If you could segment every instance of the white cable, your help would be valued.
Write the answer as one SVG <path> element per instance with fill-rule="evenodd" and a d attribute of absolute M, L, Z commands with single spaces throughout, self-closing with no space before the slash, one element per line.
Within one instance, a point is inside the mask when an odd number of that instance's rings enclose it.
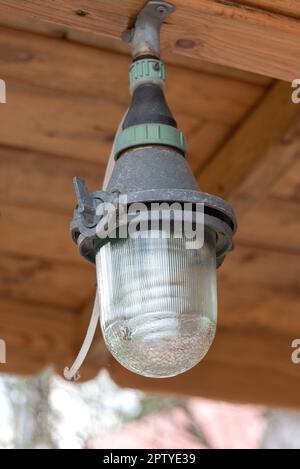
<path fill-rule="evenodd" d="M 98 291 L 96 291 L 96 294 L 92 314 L 86 335 L 80 350 L 71 368 L 65 367 L 64 372 L 64 379 L 71 381 L 77 381 L 80 377 L 79 370 L 83 363 L 89 350 L 93 340 L 100 315 L 100 305 Z"/>
<path fill-rule="evenodd" d="M 104 177 L 103 185 L 102 189 L 105 190 L 108 184 L 115 162 L 114 153 L 115 149 L 115 145 L 117 137 L 121 132 L 122 131 L 122 127 L 128 112 L 128 108 L 122 118 L 117 129 L 117 131 L 115 135 L 111 151 L 106 169 Z"/>
<path fill-rule="evenodd" d="M 96 292 L 95 300 L 91 317 L 87 332 L 84 340 L 80 350 L 71 368 L 65 366 L 64 373 L 64 379 L 71 381 L 77 381 L 80 377 L 79 370 L 83 363 L 86 357 L 92 343 L 95 333 L 97 325 L 100 319 L 100 300 L 98 290 Z M 116 139 L 122 130 L 122 126 L 127 114 L 128 110 L 127 110 L 122 118 L 117 130 L 113 143 L 107 166 L 104 178 L 103 186 L 103 190 L 105 190 L 107 186 L 109 180 L 115 163 L 114 156 L 114 152 Z"/>

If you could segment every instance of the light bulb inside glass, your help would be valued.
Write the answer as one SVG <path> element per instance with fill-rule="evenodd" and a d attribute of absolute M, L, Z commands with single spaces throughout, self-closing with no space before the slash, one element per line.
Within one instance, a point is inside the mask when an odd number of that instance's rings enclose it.
<path fill-rule="evenodd" d="M 187 239 L 172 236 L 166 240 L 162 236 L 155 238 L 150 236 L 146 238 L 112 240 L 100 248 L 96 256 L 96 266 L 101 308 L 101 326 L 106 345 L 116 359 L 126 368 L 138 374 L 148 377 L 172 377 L 184 372 L 196 365 L 206 354 L 214 339 L 217 316 L 216 269 L 216 258 L 215 233 L 205 230 L 204 243 L 201 249 L 187 249 Z"/>

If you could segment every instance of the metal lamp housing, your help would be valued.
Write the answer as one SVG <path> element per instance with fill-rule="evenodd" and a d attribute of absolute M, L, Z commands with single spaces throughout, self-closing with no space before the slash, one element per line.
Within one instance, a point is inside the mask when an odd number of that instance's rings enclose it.
<path fill-rule="evenodd" d="M 190 369 L 204 357 L 214 338 L 217 313 L 216 271 L 233 245 L 232 239 L 236 228 L 236 218 L 230 205 L 218 197 L 201 192 L 186 159 L 186 143 L 166 102 L 164 92 L 165 68 L 159 58 L 159 26 L 174 8 L 166 2 L 150 1 L 140 13 L 135 26 L 125 37 L 132 42 L 134 60 L 130 68 L 130 86 L 132 101 L 114 145 L 114 166 L 105 189 L 90 193 L 81 177 L 74 180 L 78 202 L 71 225 L 72 236 L 82 256 L 96 265 L 100 303 L 100 319 L 103 336 L 108 348 L 120 363 L 133 372 L 150 377 L 171 377 Z M 193 221 L 195 217 L 194 207 L 201 203 L 203 210 L 203 223 L 204 242 L 202 247 L 189 251 L 186 247 L 187 238 L 177 239 L 171 234 L 170 239 L 121 239 L 118 234 L 123 222 L 120 216 L 110 231 L 109 224 L 111 213 L 103 210 L 108 202 L 118 215 L 120 201 L 125 195 L 127 207 L 134 203 L 143 203 L 147 208 L 153 203 L 170 203 L 189 204 L 189 215 Z M 130 223 L 132 217 L 128 216 L 126 223 Z M 173 221 L 178 216 L 172 212 Z M 158 213 L 159 221 L 164 213 Z"/>

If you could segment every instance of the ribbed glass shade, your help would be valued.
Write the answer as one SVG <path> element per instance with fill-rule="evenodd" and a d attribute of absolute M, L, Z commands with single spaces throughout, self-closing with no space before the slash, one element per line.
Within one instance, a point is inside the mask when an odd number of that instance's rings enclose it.
<path fill-rule="evenodd" d="M 168 377 L 177 375 L 189 369 L 199 362 L 207 352 L 215 336 L 217 310 L 215 234 L 205 231 L 205 243 L 201 249 L 186 249 L 186 239 L 168 238 L 128 239 L 109 242 L 100 249 L 96 257 L 98 285 L 101 301 L 101 325 L 105 341 L 113 356 L 126 368 L 141 375 L 151 377 Z"/>

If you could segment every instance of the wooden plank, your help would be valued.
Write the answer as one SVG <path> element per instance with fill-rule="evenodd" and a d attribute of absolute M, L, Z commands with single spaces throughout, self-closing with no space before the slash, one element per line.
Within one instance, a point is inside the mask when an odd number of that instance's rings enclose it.
<path fill-rule="evenodd" d="M 240 328 L 249 328 L 253 330 L 263 330 L 269 334 L 283 335 L 300 334 L 299 310 L 300 300 L 300 256 L 286 249 L 276 250 L 271 250 L 262 246 L 242 244 L 237 240 L 235 250 L 227 257 L 226 262 L 218 272 L 219 320 L 221 327 L 229 327 L 238 332 Z"/>
<path fill-rule="evenodd" d="M 95 162 L 106 163 L 117 127 L 127 107 L 122 107 L 113 101 L 103 101 L 88 97 L 68 96 L 67 93 L 59 94 L 53 90 L 26 85 L 10 80 L 8 84 L 9 90 L 9 102 L 0 108 L 1 127 L 0 132 L 0 144 L 33 150 L 39 152 L 45 152 Z M 192 128 L 197 126 L 198 117 L 178 112 L 176 116 L 182 130 L 186 133 Z"/>
<path fill-rule="evenodd" d="M 63 95 L 59 96 L 57 92 L 45 88 L 41 88 L 14 83 L 10 80 L 8 84 L 8 101 L 5 106 L 1 106 L 0 111 L 1 126 L 0 131 L 0 143 L 30 149 L 41 152 L 45 152 L 92 161 L 105 162 L 110 151 L 113 138 L 113 130 L 122 116 L 122 109 L 113 102 L 98 102 L 93 98 L 88 98 Z"/>
<path fill-rule="evenodd" d="M 84 177 L 91 191 L 99 189 L 104 168 L 99 164 L 89 163 L 47 154 L 35 153 L 1 146 L 0 171 L 0 202 L 5 208 L 9 203 L 14 214 L 16 205 L 21 216 L 29 209 L 29 213 L 37 213 L 36 217 L 32 215 L 31 222 L 26 223 L 26 215 L 22 229 L 22 233 L 17 233 L 17 225 L 12 221 L 11 231 L 4 230 L 8 237 L 16 242 L 15 248 L 10 255 L 3 252 L 9 243 L 3 243 L 0 259 L 0 294 L 8 298 L 51 304 L 77 309 L 87 301 L 89 292 L 95 282 L 95 272 L 93 267 L 80 259 L 72 242 L 68 226 L 76 203 L 72 179 L 76 174 Z M 56 238 L 61 242 L 61 233 L 65 243 L 74 251 L 75 261 L 81 265 L 76 265 L 55 258 L 55 254 L 45 249 L 51 237 L 55 243 Z M 44 242 L 39 237 L 41 219 L 39 213 L 45 221 L 52 219 L 53 225 L 46 228 Z M 24 239 L 32 240 L 32 247 L 36 241 L 37 245 L 34 250 L 25 252 L 22 239 L 24 234 Z M 2 227 L 6 223 L 3 217 L 0 223 Z M 64 219 L 63 225 L 58 221 Z M 39 211 L 35 212 L 36 207 Z"/>
<path fill-rule="evenodd" d="M 6 342 L 6 364 L 0 364 L 0 372 L 25 376 L 41 372 L 45 367 L 52 366 L 61 376 L 65 366 L 70 366 L 78 351 L 78 342 L 77 329 L 79 317 L 73 312 L 62 308 L 36 304 L 24 301 L 20 302 L 9 299 L 0 299 L 0 338 Z M 95 346 L 87 360 L 84 366 L 82 380 L 93 379 L 105 363 L 99 359 L 99 351 L 101 347 L 101 340 L 98 335 L 95 339 Z"/>
<path fill-rule="evenodd" d="M 93 163 L 54 155 L 47 153 L 39 153 L 16 148 L 1 146 L 0 151 L 0 200 L 18 205 L 60 212 L 64 212 L 71 218 L 73 209 L 76 204 L 76 200 L 73 182 L 73 176 L 82 176 L 85 180 L 90 191 L 98 190 L 101 185 L 104 173 L 104 166 L 100 163 Z"/>
<path fill-rule="evenodd" d="M 237 188 L 229 198 L 234 206 L 239 222 L 245 217 L 250 209 L 256 207 L 259 209 L 260 204 L 269 193 L 293 201 L 297 200 L 297 185 L 300 179 L 299 160 L 299 143 L 300 119 L 297 119 L 295 123 L 281 139 L 279 143 L 275 146 L 266 151 L 265 156 L 248 176 L 241 186 Z"/>
<path fill-rule="evenodd" d="M 198 170 L 198 178 L 201 186 L 204 191 L 213 193 L 226 198 L 244 182 L 258 164 L 267 156 L 268 152 L 278 145 L 288 131 L 289 127 L 299 119 L 300 115 L 300 107 L 291 102 L 291 86 L 283 82 L 278 82 L 265 95 L 253 111 L 231 138 L 214 157 L 210 159 L 206 165 Z"/>
<path fill-rule="evenodd" d="M 3 64 L 0 76 L 7 81 L 7 104 L 0 108 L 1 125 L 0 132 L 0 143 L 89 161 L 106 162 L 117 126 L 121 117 L 129 103 L 129 95 L 127 87 L 127 77 L 129 61 L 126 57 L 75 44 L 66 43 L 52 38 L 39 37 L 33 34 L 13 31 L 0 28 L 0 48 Z M 168 68 L 168 78 L 167 97 L 181 129 L 188 134 L 197 129 L 204 118 L 209 121 L 211 132 L 218 139 L 219 126 L 231 127 L 236 125 L 247 113 L 264 91 L 264 87 L 194 72 L 173 66 Z M 122 75 L 125 79 L 120 82 Z M 191 153 L 191 160 L 195 157 Z"/>
<path fill-rule="evenodd" d="M 270 197 L 260 202 L 259 206 L 255 206 L 249 211 L 243 219 L 243 223 L 239 226 L 239 230 L 237 235 L 237 239 L 248 245 L 254 244 L 264 246 L 268 249 L 268 247 L 274 249 L 285 249 L 289 252 L 300 253 L 300 201 L 282 200 Z"/>
<path fill-rule="evenodd" d="M 94 35 L 84 31 L 70 27 L 66 25 L 55 27 L 50 23 L 45 22 L 41 20 L 35 21 L 21 15 L 13 16 L 9 13 L 8 15 L 1 15 L 1 24 L 5 26 L 12 26 L 19 29 L 57 38 L 63 41 L 68 41 L 85 44 L 91 46 L 104 50 L 114 51 L 120 54 L 125 54 L 130 61 L 130 47 L 118 38 Z M 171 51 L 165 49 L 161 50 L 162 58 L 166 63 L 203 73 L 223 77 L 254 84 L 261 86 L 267 86 L 271 84 L 271 79 L 265 76 L 247 72 L 237 69 L 208 62 L 201 59 L 175 54 Z M 114 75 L 110 78 L 114 79 Z"/>
<path fill-rule="evenodd" d="M 204 120 L 198 127 L 186 135 L 187 139 L 189 162 L 192 171 L 197 174 L 200 167 L 205 166 L 209 160 L 226 142 L 232 133 L 232 127 L 221 123 L 215 123 L 210 121 Z"/>
<path fill-rule="evenodd" d="M 177 8 L 168 24 L 164 27 L 162 37 L 163 48 L 167 48 L 173 52 L 208 61 L 289 81 L 296 77 L 299 69 L 300 61 L 298 52 L 299 34 L 299 20 L 252 6 L 242 4 L 236 1 L 218 0 L 178 0 L 176 4 Z M 121 2 L 107 2 L 103 0 L 87 0 L 83 8 L 81 0 L 74 0 L 71 4 L 65 0 L 55 0 L 46 4 L 42 1 L 0 0 L 2 22 L 19 27 L 22 22 L 28 25 L 29 21 L 33 23 L 43 22 L 49 24 L 55 31 L 65 27 L 95 36 L 104 36 L 119 39 L 122 33 L 133 21 L 144 2 L 140 0 L 128 0 Z"/>
<path fill-rule="evenodd" d="M 0 299 L 0 335 L 2 340 L 6 341 L 7 363 L 0 365 L 1 373 L 15 373 L 23 375 L 32 374 L 39 372 L 49 364 L 53 364 L 60 373 L 63 369 L 63 366 L 69 362 L 73 353 L 76 319 L 75 315 L 63 309 L 47 307 L 40 305 L 28 304 L 24 301 L 19 303 Z"/>
<path fill-rule="evenodd" d="M 2 252 L 0 258 L 0 294 L 2 298 L 11 299 L 28 302 L 44 304 L 67 308 L 77 310 L 86 302 L 89 297 L 89 292 L 95 283 L 95 270 L 93 266 L 87 263 L 78 266 L 64 262 L 29 256 L 20 248 L 18 254 L 7 254 Z"/>
<path fill-rule="evenodd" d="M 9 204 L 6 202 L 1 201 L 0 205 L 1 215 L 0 226 L 2 236 L 6 243 L 1 243 L 0 251 L 5 253 L 17 255 L 22 254 L 29 256 L 56 261 L 75 263 L 81 265 L 86 263 L 78 254 L 76 246 L 72 241 L 69 226 L 72 214 L 60 213 L 53 211 L 46 211 L 43 209 L 36 209 L 24 206 Z"/>
<path fill-rule="evenodd" d="M 276 13 L 279 13 L 283 15 L 289 16 L 300 19 L 300 5 L 298 0 L 275 0 L 277 1 L 271 0 L 237 0 L 237 2 L 243 5 L 247 6 L 251 6 L 269 11 Z"/>
<path fill-rule="evenodd" d="M 7 81 L 8 87 L 10 82 L 15 82 L 20 77 L 20 83 L 37 88 L 45 88 L 58 91 L 60 100 L 62 91 L 66 96 L 97 98 L 99 108 L 104 103 L 114 102 L 112 112 L 116 105 L 124 111 L 130 100 L 128 88 L 128 71 L 130 63 L 130 58 L 122 55 L 66 42 L 57 39 L 41 37 L 33 34 L 11 30 L 7 28 L 0 28 L 0 46 L 2 66 L 1 77 Z M 167 70 L 168 76 L 167 97 L 176 115 L 191 116 L 198 118 L 202 116 L 213 121 L 229 124 L 236 124 L 244 115 L 249 108 L 262 94 L 265 86 L 253 85 L 234 79 L 226 79 L 206 73 L 199 73 L 180 67 L 168 66 Z M 227 114 L 223 112 L 230 106 L 231 112 Z M 193 104 L 187 107 L 187 102 Z"/>
<path fill-rule="evenodd" d="M 300 168 L 299 145 L 300 126 L 299 124 L 298 133 L 298 146 L 295 140 L 291 140 L 289 143 L 290 145 L 294 144 L 295 154 L 298 149 L 296 156 L 297 160 L 295 164 L 291 166 L 289 170 L 285 172 L 283 176 L 273 187 L 271 193 L 272 196 L 279 198 L 283 200 L 295 202 L 300 202 Z"/>

